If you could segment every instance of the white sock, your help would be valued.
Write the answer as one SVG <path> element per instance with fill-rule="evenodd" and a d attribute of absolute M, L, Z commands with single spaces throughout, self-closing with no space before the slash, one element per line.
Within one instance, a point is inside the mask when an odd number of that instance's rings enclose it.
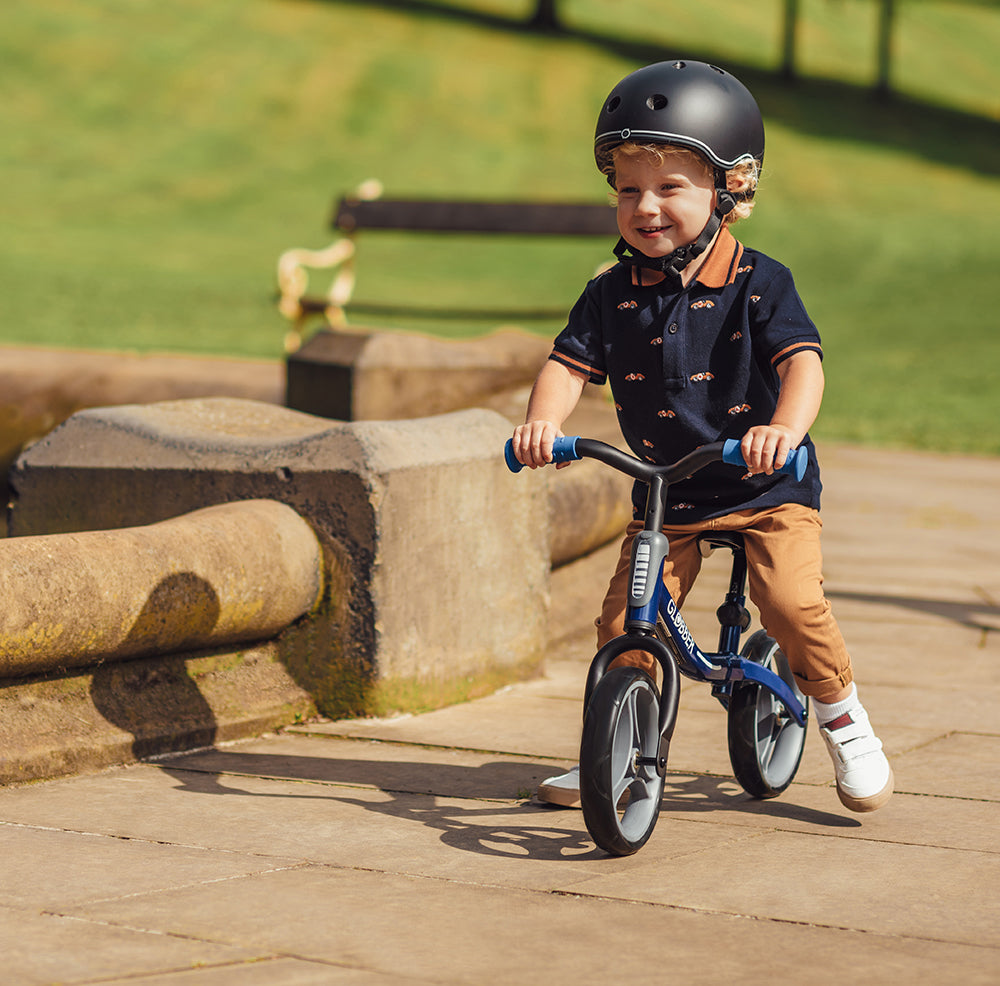
<path fill-rule="evenodd" d="M 815 716 L 820 726 L 835 719 L 847 712 L 853 707 L 859 704 L 857 696 L 857 690 L 855 685 L 852 681 L 851 692 L 847 698 L 835 703 L 824 703 L 812 698 Z"/>

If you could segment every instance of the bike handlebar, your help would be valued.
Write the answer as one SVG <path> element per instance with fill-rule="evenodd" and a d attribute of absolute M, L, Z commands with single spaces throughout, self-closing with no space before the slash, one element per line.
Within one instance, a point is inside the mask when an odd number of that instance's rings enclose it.
<path fill-rule="evenodd" d="M 648 482 L 650 476 L 658 472 L 663 473 L 668 482 L 674 482 L 715 461 L 722 461 L 732 465 L 747 468 L 740 449 L 739 441 L 732 439 L 703 446 L 670 466 L 656 466 L 646 463 L 605 443 L 576 436 L 557 437 L 553 442 L 552 462 L 557 464 L 581 459 L 585 457 L 596 458 L 633 477 Z M 798 482 L 803 479 L 808 463 L 807 448 L 800 447 L 788 451 L 785 462 L 776 472 L 792 475 Z M 525 467 L 513 455 L 512 440 L 507 440 L 504 452 L 506 463 L 511 472 L 516 473 Z"/>

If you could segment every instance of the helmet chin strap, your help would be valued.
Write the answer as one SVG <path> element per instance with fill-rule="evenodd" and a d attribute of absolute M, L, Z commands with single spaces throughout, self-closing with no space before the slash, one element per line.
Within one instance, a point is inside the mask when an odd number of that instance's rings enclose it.
<path fill-rule="evenodd" d="M 683 286 L 681 273 L 690 262 L 702 254 L 708 247 L 720 229 L 724 219 L 736 204 L 736 197 L 724 187 L 716 188 L 717 204 L 705 227 L 694 241 L 673 251 L 669 254 L 661 257 L 650 257 L 631 246 L 621 237 L 613 250 L 616 257 L 622 262 L 637 268 L 649 269 L 664 274 L 670 286 L 679 291 Z"/>

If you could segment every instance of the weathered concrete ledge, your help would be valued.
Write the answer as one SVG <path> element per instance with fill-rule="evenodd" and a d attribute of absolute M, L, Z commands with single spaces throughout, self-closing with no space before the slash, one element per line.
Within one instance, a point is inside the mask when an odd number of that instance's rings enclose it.
<path fill-rule="evenodd" d="M 409 332 L 320 330 L 314 334 L 301 349 L 287 358 L 286 406 L 313 414 L 344 420 L 387 420 L 439 414 L 482 404 L 490 396 L 533 380 L 550 351 L 550 342 L 516 329 L 501 330 L 474 340 L 447 340 Z"/>
<path fill-rule="evenodd" d="M 322 554 L 313 529 L 288 506 L 274 501 L 252 500 L 209 507 L 148 526 L 0 540 L 0 594 L 6 602 L 0 611 L 0 680 L 144 656 L 184 653 L 270 639 L 316 606 L 322 587 Z"/>
<path fill-rule="evenodd" d="M 222 395 L 281 404 L 284 394 L 284 368 L 276 361 L 168 354 L 146 354 L 0 346 L 0 464 L 5 472 L 25 442 L 42 437 L 80 408 Z"/>
<path fill-rule="evenodd" d="M 295 681 L 282 660 L 283 634 L 274 640 L 230 649 L 151 657 L 106 663 L 72 672 L 0 681 L 0 785 L 32 781 L 105 768 L 155 755 L 256 736 L 314 715 L 317 710 L 308 691 Z"/>
<path fill-rule="evenodd" d="M 327 577 L 324 595 L 315 612 L 282 635 L 281 659 L 292 677 L 328 715 L 365 714 L 444 703 L 531 673 L 543 658 L 549 568 L 548 500 L 545 485 L 521 481 L 507 472 L 500 453 L 510 424 L 497 413 L 481 410 L 406 421 L 338 423 L 265 404 L 231 399 L 207 399 L 84 410 L 22 454 L 10 475 L 14 495 L 8 521 L 11 535 L 48 534 L 150 524 L 212 504 L 264 498 L 285 503 L 310 523 L 322 546 Z"/>

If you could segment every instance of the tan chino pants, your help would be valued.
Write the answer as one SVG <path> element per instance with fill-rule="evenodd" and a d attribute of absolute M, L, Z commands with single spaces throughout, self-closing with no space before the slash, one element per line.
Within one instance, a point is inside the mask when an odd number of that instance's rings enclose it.
<path fill-rule="evenodd" d="M 748 595 L 760 612 L 762 625 L 781 647 L 803 693 L 821 701 L 849 685 L 853 678 L 850 656 L 822 588 L 821 522 L 818 511 L 798 504 L 784 504 L 773 508 L 740 511 L 694 524 L 663 527 L 671 548 L 664 566 L 664 583 L 680 607 L 700 571 L 702 557 L 697 545 L 697 535 L 710 531 L 731 531 L 743 533 L 748 566 Z M 633 537 L 643 528 L 641 521 L 630 523 L 597 625 L 599 647 L 623 632 L 628 590 L 628 575 Z M 644 668 L 655 678 L 655 660 L 646 652 L 636 651 L 620 655 L 611 666 L 631 665 Z"/>

